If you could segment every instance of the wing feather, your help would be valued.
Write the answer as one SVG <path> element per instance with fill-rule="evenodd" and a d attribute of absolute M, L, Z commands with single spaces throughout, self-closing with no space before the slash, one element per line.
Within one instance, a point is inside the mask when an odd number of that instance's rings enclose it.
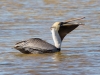
<path fill-rule="evenodd" d="M 53 52 L 57 50 L 57 48 L 51 44 L 50 44 L 43 40 L 38 38 L 31 38 L 31 39 L 17 43 L 16 45 L 18 46 L 18 48 L 16 47 L 16 49 L 23 53 L 27 53 L 27 54 L 36 52 L 43 53 Z"/>

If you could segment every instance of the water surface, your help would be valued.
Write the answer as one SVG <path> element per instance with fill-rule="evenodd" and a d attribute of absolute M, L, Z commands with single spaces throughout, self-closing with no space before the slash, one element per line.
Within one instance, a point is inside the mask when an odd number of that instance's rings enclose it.
<path fill-rule="evenodd" d="M 0 68 L 0 75 L 99 75 L 100 73 L 100 5 L 100 1 L 98 0 L 86 0 L 82 1 L 78 0 L 56 0 L 58 1 L 50 0 L 0 0 Z M 49 54 L 32 54 L 26 55 L 28 54 L 23 54 L 13 48 L 13 47 L 16 42 L 30 38 L 37 37 L 47 41 L 53 44 L 53 43 L 51 35 L 50 28 L 53 23 L 57 21 L 65 21 L 71 18 L 77 18 L 80 17 L 86 17 L 86 19 L 81 21 L 78 21 L 85 24 L 85 26 L 80 26 L 64 38 L 62 45 L 62 49 L 61 52 L 57 53 Z"/>

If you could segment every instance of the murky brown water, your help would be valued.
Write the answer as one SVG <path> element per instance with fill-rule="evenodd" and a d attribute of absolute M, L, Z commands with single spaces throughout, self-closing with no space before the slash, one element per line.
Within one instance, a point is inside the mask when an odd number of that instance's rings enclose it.
<path fill-rule="evenodd" d="M 100 75 L 100 0 L 54 0 L 5 0 L 0 0 L 0 75 Z M 12 48 L 16 42 L 30 38 L 34 37 L 38 37 L 47 41 L 53 44 L 51 33 L 49 29 L 52 24 L 56 21 L 63 21 L 67 20 L 71 18 L 83 17 L 84 16 L 87 18 L 81 22 L 86 24 L 84 25 L 86 26 L 79 26 L 76 30 L 72 32 L 68 35 L 65 38 L 62 45 L 62 49 L 60 53 L 46 54 L 28 54 L 30 55 L 20 53 L 20 52 Z"/>

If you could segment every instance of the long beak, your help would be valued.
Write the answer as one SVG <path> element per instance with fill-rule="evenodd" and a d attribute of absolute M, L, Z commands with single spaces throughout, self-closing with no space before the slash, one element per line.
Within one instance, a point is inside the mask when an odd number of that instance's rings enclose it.
<path fill-rule="evenodd" d="M 78 20 L 81 20 L 85 18 L 86 17 L 81 17 L 83 18 L 78 18 L 70 20 L 68 20 L 65 22 L 63 22 L 62 26 L 66 26 L 77 25 L 84 25 L 86 24 L 78 23 L 70 23 L 70 22 Z"/>
<path fill-rule="evenodd" d="M 64 23 L 60 26 L 66 26 L 77 25 L 85 25 L 81 23 L 70 23 L 62 22 Z"/>

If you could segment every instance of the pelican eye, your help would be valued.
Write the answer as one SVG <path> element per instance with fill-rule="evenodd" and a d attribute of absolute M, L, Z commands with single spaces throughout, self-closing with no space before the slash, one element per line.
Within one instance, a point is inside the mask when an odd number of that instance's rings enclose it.
<path fill-rule="evenodd" d="M 62 22 L 61 21 L 59 25 L 62 26 L 63 26 L 64 23 Z"/>

